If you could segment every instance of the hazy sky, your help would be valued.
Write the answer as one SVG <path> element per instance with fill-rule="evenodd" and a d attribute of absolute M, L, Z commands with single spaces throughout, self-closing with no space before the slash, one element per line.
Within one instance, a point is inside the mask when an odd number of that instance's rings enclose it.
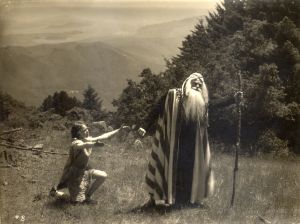
<path fill-rule="evenodd" d="M 4 30 L 2 31 L 4 44 L 25 44 L 30 45 L 66 41 L 71 41 L 97 38 L 115 35 L 125 35 L 132 34 L 144 26 L 188 18 L 197 17 L 199 18 L 214 10 L 216 5 L 221 0 L 188 0 L 186 1 L 174 0 L 96 0 L 5 0 L 0 0 L 1 4 L 5 3 Z"/>
<path fill-rule="evenodd" d="M 173 3 L 177 5 L 179 4 L 183 6 L 184 6 L 191 3 L 195 5 L 201 5 L 202 7 L 209 8 L 213 8 L 217 2 L 219 2 L 222 0 L 185 0 L 187 1 L 181 0 L 21 0 L 23 1 L 17 0 L 0 0 L 0 4 L 2 5 L 6 5 L 8 7 L 12 4 L 21 4 L 34 3 L 38 4 L 53 3 L 65 3 L 72 4 L 85 3 L 92 4 L 90 3 L 101 4 L 110 4 L 127 3 L 132 5 L 137 4 L 150 4 L 150 5 L 167 3 L 170 7 Z"/>

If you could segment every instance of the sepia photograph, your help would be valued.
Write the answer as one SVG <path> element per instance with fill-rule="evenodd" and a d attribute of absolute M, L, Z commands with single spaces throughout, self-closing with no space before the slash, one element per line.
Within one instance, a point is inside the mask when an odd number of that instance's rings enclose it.
<path fill-rule="evenodd" d="M 0 0 L 0 224 L 42 223 L 115 224 L 245 224 L 300 224 L 300 0 Z"/>

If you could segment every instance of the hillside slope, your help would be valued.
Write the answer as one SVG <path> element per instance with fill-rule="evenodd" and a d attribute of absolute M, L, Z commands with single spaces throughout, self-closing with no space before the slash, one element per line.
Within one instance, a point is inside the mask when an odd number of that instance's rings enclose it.
<path fill-rule="evenodd" d="M 94 43 L 70 43 L 50 45 L 43 45 L 28 47 L 6 47 L 0 49 L 0 67 L 1 81 L 0 88 L 9 93 L 14 97 L 25 102 L 28 105 L 38 105 L 48 94 L 52 94 L 55 91 L 65 90 L 71 93 L 78 94 L 75 96 L 81 96 L 82 91 L 90 84 L 95 88 L 103 100 L 105 105 L 109 107 L 111 100 L 119 94 L 126 84 L 126 79 L 136 77 L 143 67 L 139 60 L 128 54 L 99 42 Z"/>
<path fill-rule="evenodd" d="M 158 72 L 162 71 L 165 66 L 165 59 L 169 59 L 173 57 L 179 53 L 179 47 L 181 47 L 183 38 L 192 32 L 195 26 L 202 17 L 192 17 L 187 19 L 177 20 L 144 26 L 137 30 L 135 34 L 127 36 L 118 36 L 111 38 L 103 39 L 102 41 L 112 46 L 127 52 L 129 52 L 136 57 L 144 61 L 147 66 L 151 68 L 154 72 Z"/>

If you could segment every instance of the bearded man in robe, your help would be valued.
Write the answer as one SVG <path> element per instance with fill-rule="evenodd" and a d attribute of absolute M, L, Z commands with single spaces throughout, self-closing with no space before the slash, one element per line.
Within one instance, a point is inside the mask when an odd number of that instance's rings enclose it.
<path fill-rule="evenodd" d="M 147 205 L 164 204 L 170 205 L 177 204 L 182 204 L 201 205 L 204 198 L 213 192 L 214 184 L 214 179 L 212 170 L 211 157 L 207 131 L 208 121 L 208 93 L 203 76 L 199 73 L 192 73 L 183 83 L 182 88 L 174 89 L 170 89 L 166 96 L 162 97 L 149 116 L 148 121 L 152 124 L 154 119 L 157 121 L 153 138 L 154 142 L 148 166 L 146 177 L 146 184 L 150 199 Z M 140 128 L 138 131 L 141 135 L 145 135 L 147 129 Z"/>

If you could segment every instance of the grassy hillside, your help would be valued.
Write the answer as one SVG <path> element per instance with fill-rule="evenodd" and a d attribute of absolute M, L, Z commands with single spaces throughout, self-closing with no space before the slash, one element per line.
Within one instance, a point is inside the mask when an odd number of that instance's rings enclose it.
<path fill-rule="evenodd" d="M 136 77 L 142 69 L 138 59 L 128 54 L 99 42 L 94 43 L 72 43 L 49 45 L 43 45 L 28 47 L 6 47 L 0 49 L 0 67 L 1 81 L 0 88 L 9 93 L 14 97 L 24 102 L 29 105 L 38 105 L 48 94 L 52 94 L 55 91 L 63 90 L 80 95 L 83 90 L 90 84 L 97 90 L 104 102 L 105 106 L 108 106 L 112 99 L 118 95 L 124 87 L 126 83 L 126 79 Z"/>
<path fill-rule="evenodd" d="M 1 211 L 0 218 L 3 223 L 19 223 L 23 214 L 26 223 L 142 223 L 146 224 L 155 223 L 171 224 L 176 223 L 263 223 L 262 219 L 275 223 L 296 223 L 300 218 L 299 186 L 300 182 L 299 174 L 300 170 L 299 161 L 275 161 L 267 159 L 242 157 L 240 161 L 240 166 L 235 205 L 233 209 L 229 209 L 232 184 L 233 156 L 224 154 L 213 153 L 213 167 L 216 178 L 216 189 L 214 195 L 207 200 L 205 208 L 186 208 L 166 210 L 161 209 L 139 212 L 135 209 L 147 200 L 147 195 L 144 189 L 144 177 L 150 152 L 149 145 L 142 149 L 134 149 L 129 143 L 119 142 L 117 139 L 109 143 L 112 147 L 95 148 L 92 158 L 97 168 L 104 170 L 108 173 L 108 179 L 93 196 L 99 203 L 95 205 L 74 206 L 62 201 L 58 201 L 48 197 L 48 191 L 58 180 L 67 157 L 60 155 L 49 155 L 45 154 L 35 155 L 30 152 L 17 151 L 0 146 L 0 152 L 6 151 L 10 156 L 8 160 L 15 167 L 7 167 L 7 162 L 3 156 L 0 159 L 0 192 Z M 25 130 L 17 134 L 19 144 L 22 138 L 22 144 L 32 145 L 38 143 L 44 143 L 44 151 L 66 152 L 70 143 L 69 130 L 59 131 L 50 126 L 54 123 L 49 121 L 47 128 L 32 130 Z M 20 216 L 16 220 L 16 215 Z"/>

